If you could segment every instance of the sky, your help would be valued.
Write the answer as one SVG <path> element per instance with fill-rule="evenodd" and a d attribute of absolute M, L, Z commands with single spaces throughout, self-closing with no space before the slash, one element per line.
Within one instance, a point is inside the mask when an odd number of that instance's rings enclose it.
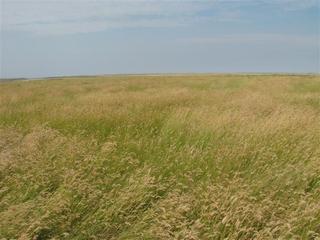
<path fill-rule="evenodd" d="M 0 78 L 39 77 L 49 76 L 151 73 L 264 72 L 320 73 L 320 0 L 102 0 L 0 0 L 0 21 L 1 25 L 0 40 Z"/>

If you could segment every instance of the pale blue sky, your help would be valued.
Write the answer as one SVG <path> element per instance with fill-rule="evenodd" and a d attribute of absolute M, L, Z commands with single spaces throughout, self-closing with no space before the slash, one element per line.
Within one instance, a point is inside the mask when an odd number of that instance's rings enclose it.
<path fill-rule="evenodd" d="M 1 62 L 0 77 L 35 77 L 65 75 L 84 75 L 126 73 L 216 72 L 320 72 L 319 53 L 319 22 L 320 0 L 103 0 L 19 0 L 0 0 L 1 4 L 0 14 L 1 18 Z"/>

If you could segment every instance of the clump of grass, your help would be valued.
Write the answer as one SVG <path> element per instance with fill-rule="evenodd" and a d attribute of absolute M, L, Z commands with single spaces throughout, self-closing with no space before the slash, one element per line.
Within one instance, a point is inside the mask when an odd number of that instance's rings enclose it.
<path fill-rule="evenodd" d="M 45 81 L 0 83 L 0 238 L 7 239 L 315 239 L 320 238 L 320 133 L 319 88 L 320 78 L 316 76 L 291 76 L 279 75 L 261 76 L 227 75 L 192 75 L 187 76 L 119 77 L 73 78 Z"/>

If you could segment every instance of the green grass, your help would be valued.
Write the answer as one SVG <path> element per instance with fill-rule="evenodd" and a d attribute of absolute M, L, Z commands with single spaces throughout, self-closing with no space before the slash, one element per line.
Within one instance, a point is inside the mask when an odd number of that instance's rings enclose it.
<path fill-rule="evenodd" d="M 0 83 L 0 239 L 200 239 L 320 239 L 320 80 L 319 76 L 274 75 L 187 75 L 183 76 L 125 76 L 52 79 L 47 81 L 9 82 Z"/>

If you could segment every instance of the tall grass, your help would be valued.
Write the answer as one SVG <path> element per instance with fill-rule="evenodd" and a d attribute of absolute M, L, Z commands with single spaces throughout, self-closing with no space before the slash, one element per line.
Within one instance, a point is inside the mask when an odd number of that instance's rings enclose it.
<path fill-rule="evenodd" d="M 185 76 L 125 76 L 57 79 L 48 81 L 8 82 L 0 84 L 0 239 L 199 239 L 320 239 L 320 76 L 295 76 L 273 75 L 268 76 L 224 75 L 191 75 Z"/>

